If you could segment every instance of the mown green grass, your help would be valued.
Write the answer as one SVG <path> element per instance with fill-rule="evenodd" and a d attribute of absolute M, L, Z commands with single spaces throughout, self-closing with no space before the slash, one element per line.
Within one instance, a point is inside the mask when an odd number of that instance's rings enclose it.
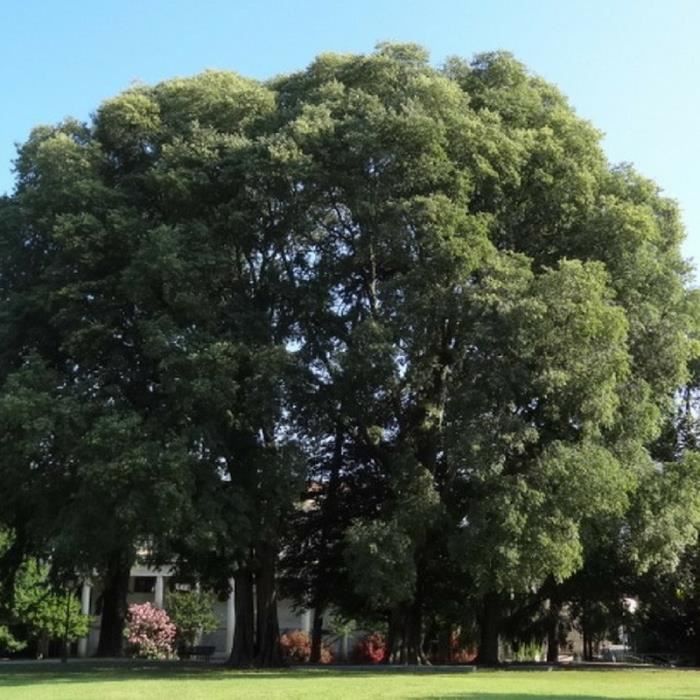
<path fill-rule="evenodd" d="M 184 700 L 287 699 L 360 700 L 367 698 L 399 698 L 487 700 L 609 700 L 621 698 L 629 700 L 700 700 L 700 671 L 605 670 L 510 671 L 440 672 L 321 670 L 309 669 L 272 672 L 245 672 L 228 670 L 217 666 L 109 665 L 75 663 L 64 666 L 48 664 L 0 665 L 0 700 Z"/>

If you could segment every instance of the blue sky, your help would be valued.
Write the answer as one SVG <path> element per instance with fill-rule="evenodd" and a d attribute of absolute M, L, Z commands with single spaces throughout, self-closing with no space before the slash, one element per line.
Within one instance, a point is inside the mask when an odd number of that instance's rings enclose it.
<path fill-rule="evenodd" d="M 13 187 L 11 168 L 15 142 L 24 140 L 35 124 L 55 122 L 68 115 L 86 119 L 99 103 L 137 80 L 148 83 L 209 68 L 231 69 L 258 79 L 303 68 L 321 51 L 368 52 L 379 40 L 416 41 L 428 48 L 436 65 L 454 53 L 467 57 L 484 50 L 509 49 L 533 71 L 560 86 L 580 114 L 606 133 L 604 146 L 611 162 L 628 161 L 660 184 L 682 207 L 687 228 L 686 255 L 700 261 L 700 120 L 700 0 L 326 0 L 90 0 L 0 0 L 0 83 L 4 98 L 0 114 L 0 193 Z"/>

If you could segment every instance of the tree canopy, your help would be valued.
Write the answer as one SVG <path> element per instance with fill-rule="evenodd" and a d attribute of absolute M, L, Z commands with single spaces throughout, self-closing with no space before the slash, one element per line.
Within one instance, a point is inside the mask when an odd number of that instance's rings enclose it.
<path fill-rule="evenodd" d="M 391 660 L 414 663 L 426 660 L 426 633 L 479 625 L 481 660 L 498 660 L 498 640 L 514 602 L 537 594 L 557 604 L 595 564 L 601 541 L 616 542 L 632 572 L 674 568 L 697 538 L 700 510 L 697 456 L 659 447 L 698 353 L 698 303 L 680 247 L 684 233 L 677 205 L 630 166 L 608 164 L 596 129 L 578 116 L 562 94 L 506 53 L 490 53 L 433 67 L 422 47 L 383 43 L 370 55 L 321 54 L 306 70 L 262 83 L 221 71 L 134 87 L 102 104 L 87 124 L 73 120 L 36 128 L 17 154 L 17 189 L 0 203 L 0 481 L 6 486 L 0 520 L 13 542 L 0 561 L 2 580 L 9 583 L 28 556 L 46 556 L 60 569 L 100 573 L 106 586 L 101 652 L 119 652 L 129 568 L 142 548 L 153 561 L 170 561 L 218 590 L 236 581 L 236 627 L 232 663 L 279 663 L 277 586 L 317 613 L 312 658 L 318 658 L 324 611 L 387 621 Z"/>

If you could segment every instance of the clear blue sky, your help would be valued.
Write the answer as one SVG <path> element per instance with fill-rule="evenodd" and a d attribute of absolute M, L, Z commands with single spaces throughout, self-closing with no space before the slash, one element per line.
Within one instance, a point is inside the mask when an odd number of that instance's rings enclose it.
<path fill-rule="evenodd" d="M 133 80 L 153 82 L 210 68 L 231 69 L 259 79 L 305 67 L 319 51 L 368 52 L 381 40 L 416 41 L 428 48 L 436 65 L 454 53 L 468 57 L 480 50 L 509 49 L 535 72 L 560 86 L 578 111 L 606 133 L 604 144 L 611 162 L 630 161 L 643 173 L 654 178 L 682 207 L 687 229 L 686 254 L 700 262 L 700 17 L 700 0 L 194 0 L 0 0 L 0 83 L 4 100 L 0 114 L 0 192 L 12 190 L 14 143 L 25 139 L 33 125 L 54 122 L 68 115 L 86 119 L 101 101 L 128 87 Z"/>

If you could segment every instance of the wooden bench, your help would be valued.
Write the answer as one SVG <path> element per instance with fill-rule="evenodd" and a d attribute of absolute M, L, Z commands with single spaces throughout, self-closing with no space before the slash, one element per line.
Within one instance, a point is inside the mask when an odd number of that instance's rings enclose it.
<path fill-rule="evenodd" d="M 215 652 L 215 646 L 192 646 L 190 647 L 184 647 L 179 650 L 179 654 L 181 658 L 186 659 L 204 658 L 208 663 Z"/>

